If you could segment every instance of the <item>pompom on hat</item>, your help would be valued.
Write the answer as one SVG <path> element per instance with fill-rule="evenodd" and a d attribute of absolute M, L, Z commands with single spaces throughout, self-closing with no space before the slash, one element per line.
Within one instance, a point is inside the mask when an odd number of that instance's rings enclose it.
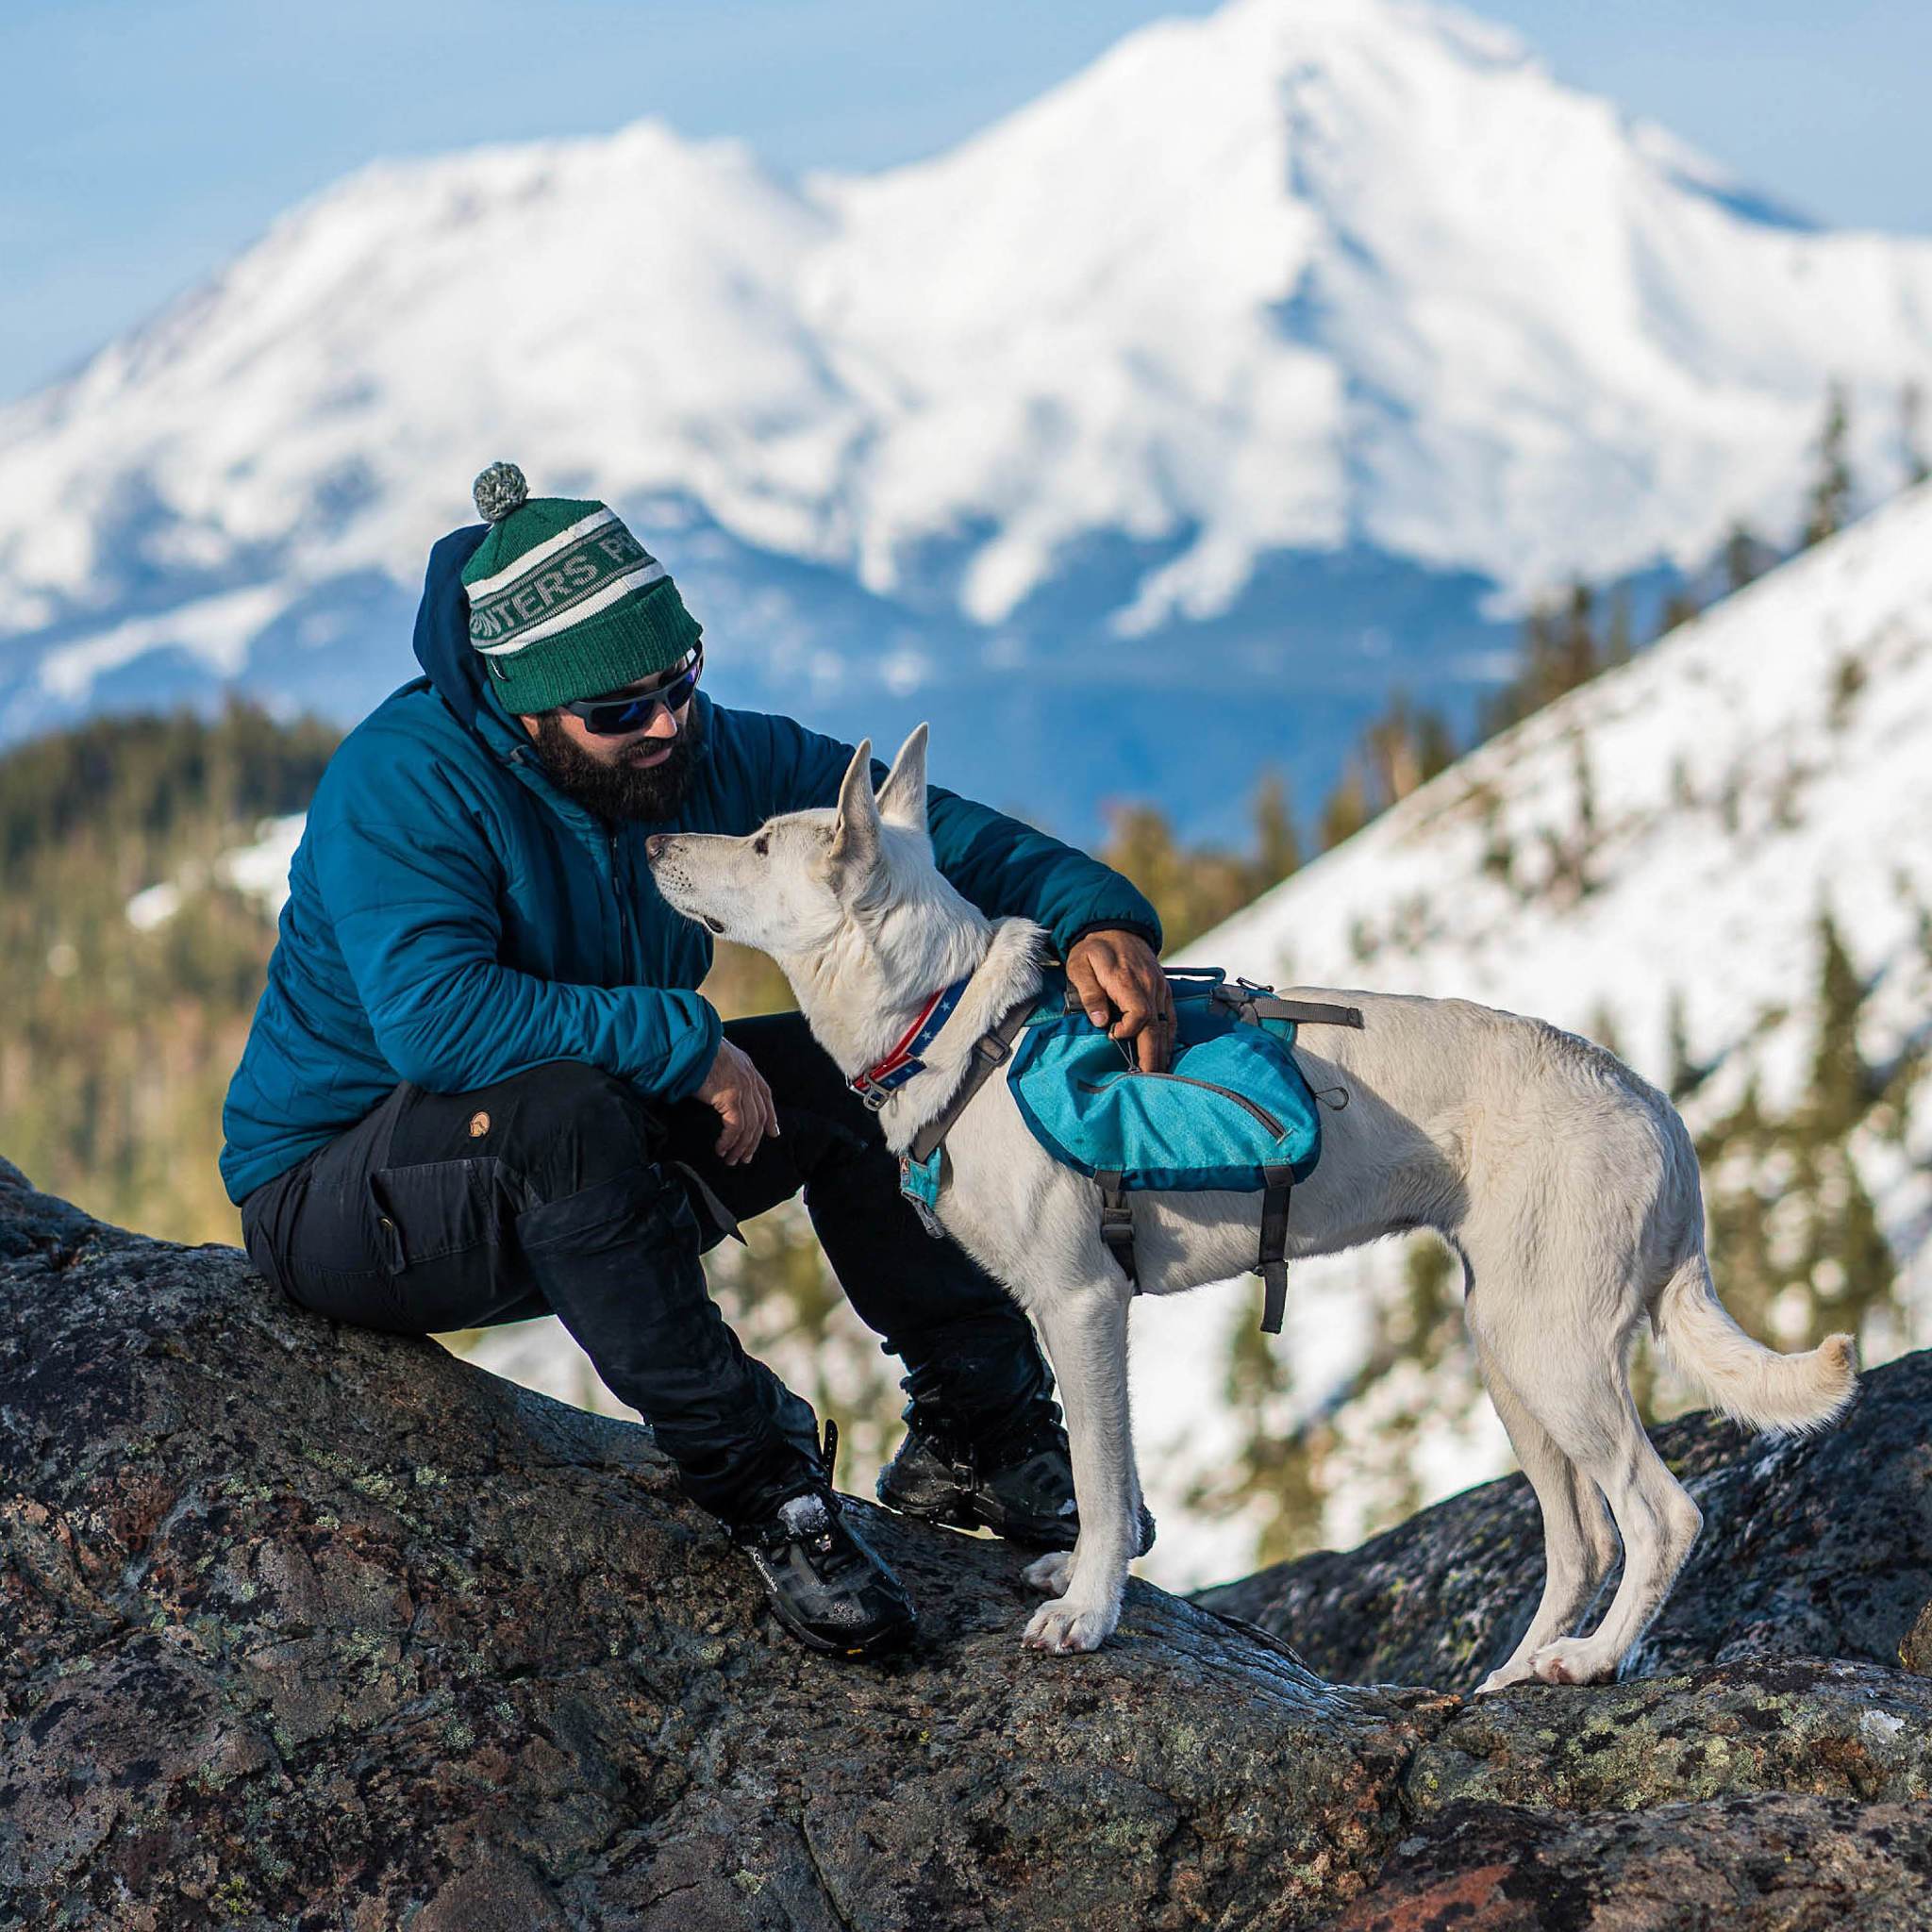
<path fill-rule="evenodd" d="M 506 710 L 527 715 L 610 691 L 679 667 L 697 645 L 702 627 L 687 613 L 672 578 L 608 507 L 596 501 L 529 497 L 524 474 L 514 463 L 494 462 L 477 476 L 472 489 L 477 510 L 491 527 L 460 573 L 469 602 L 469 641 L 484 660 L 491 687 Z"/>

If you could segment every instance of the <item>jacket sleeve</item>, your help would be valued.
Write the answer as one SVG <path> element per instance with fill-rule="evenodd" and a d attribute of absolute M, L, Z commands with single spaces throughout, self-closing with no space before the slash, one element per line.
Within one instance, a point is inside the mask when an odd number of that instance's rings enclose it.
<path fill-rule="evenodd" d="M 928 823 L 937 867 L 957 890 L 990 917 L 1015 915 L 1030 918 L 1046 928 L 1061 959 L 1085 933 L 1104 928 L 1138 932 L 1158 953 L 1163 944 L 1160 922 L 1152 905 L 1124 876 L 1075 848 L 982 805 L 930 784 L 927 791 Z M 774 784 L 764 815 L 833 805 L 855 748 L 784 719 L 773 717 L 770 767 Z M 889 768 L 876 758 L 873 760 L 874 786 L 882 785 Z"/>
<path fill-rule="evenodd" d="M 684 1097 L 702 1081 L 717 1050 L 721 1020 L 710 1004 L 695 992 L 638 986 L 608 988 L 551 981 L 501 964 L 496 861 L 482 830 L 433 769 L 411 771 L 397 762 L 369 782 L 323 783 L 313 803 L 308 831 L 321 897 L 379 1048 L 398 1077 L 437 1092 L 462 1092 L 501 1080 L 548 1060 L 576 1058 L 624 1076 L 667 1102 Z"/>

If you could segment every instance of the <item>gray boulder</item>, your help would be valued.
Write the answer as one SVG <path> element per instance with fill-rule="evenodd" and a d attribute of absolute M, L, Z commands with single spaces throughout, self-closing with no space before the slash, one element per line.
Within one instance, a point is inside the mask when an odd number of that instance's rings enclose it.
<path fill-rule="evenodd" d="M 1821 1521 L 1808 1549 L 1796 1533 L 1825 1442 L 1767 1468 L 1750 1444 L 1705 1473 L 1746 1472 L 1706 1508 L 1761 1507 L 1765 1558 L 1794 1565 L 1777 1589 L 1711 1574 L 1686 1583 L 1700 1599 L 1757 1591 L 1752 1607 L 1673 1607 L 1682 1633 L 1648 1677 L 1598 1691 L 1526 1687 L 1474 1707 L 1431 1689 L 1324 1683 L 1271 1633 L 1136 1583 L 1118 1638 L 1093 1657 L 1042 1658 L 1015 1641 L 1031 1604 L 1014 1552 L 854 1506 L 921 1604 L 923 1640 L 903 1658 L 858 1668 L 808 1656 L 774 1629 L 743 1560 L 681 1496 L 644 1430 L 549 1403 L 421 1342 L 346 1329 L 287 1305 L 233 1249 L 175 1247 L 95 1223 L 0 1163 L 0 1925 L 438 1932 L 743 1928 L 1487 1926 L 1618 1926 L 1924 1924 L 1932 1686 L 1874 1654 L 1918 1584 L 1885 1580 L 1874 1540 L 1861 1598 L 1826 1572 L 1845 1555 Z M 1448 1505 L 1471 1538 L 1453 1589 L 1418 1518 L 1415 1618 L 1472 1618 L 1526 1587 L 1507 1485 Z M 1295 1623 L 1274 1573 L 1226 1594 L 1241 1614 Z M 1923 1368 L 1884 1371 L 1848 1428 L 1854 1439 Z M 1329 1557 L 1324 1590 L 1367 1606 L 1382 1585 Z M 1924 1567 L 1923 1523 L 1891 1521 L 1892 1568 Z M 1760 1656 L 1788 1628 L 1808 1657 Z M 1394 1655 L 1400 1615 L 1360 1655 Z M 1461 1682 L 1470 1660 L 1408 1673 Z M 1720 1663 L 1735 1625 L 1757 1649 Z"/>
<path fill-rule="evenodd" d="M 773 1626 L 746 1562 L 679 1493 L 645 1430 L 565 1407 L 473 1369 L 434 1344 L 353 1330 L 293 1308 L 228 1248 L 182 1249 L 95 1224 L 0 1164 L 0 1924 L 93 1927 L 633 1928 L 1186 1924 L 1240 1922 L 1263 1899 L 1275 1924 L 1304 1923 L 1358 1893 L 1406 1824 L 1396 1792 L 1413 1753 L 1450 1707 L 1432 1692 L 1330 1688 L 1268 1639 L 1137 1584 L 1117 1641 L 1095 1658 L 1048 1659 L 1016 1641 L 1033 1601 L 1008 1549 L 856 1507 L 922 1607 L 924 1640 L 904 1660 L 858 1668 L 809 1656 Z"/>

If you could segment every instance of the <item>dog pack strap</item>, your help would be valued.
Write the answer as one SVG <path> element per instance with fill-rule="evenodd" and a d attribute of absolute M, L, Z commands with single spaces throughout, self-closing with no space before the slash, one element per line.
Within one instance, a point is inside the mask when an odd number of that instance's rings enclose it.
<path fill-rule="evenodd" d="M 924 1162 L 940 1147 L 961 1112 L 989 1075 L 1010 1057 L 1012 1045 L 1033 1011 L 1036 1002 L 1029 994 L 1013 1007 L 974 1044 L 962 1082 L 945 1107 L 917 1133 L 909 1150 L 915 1161 Z"/>
<path fill-rule="evenodd" d="M 909 1151 L 899 1156 L 900 1193 L 913 1208 L 926 1233 L 936 1239 L 943 1239 L 945 1231 L 938 1217 L 939 1194 L 942 1181 L 943 1156 L 937 1148 L 924 1158 L 915 1159 Z"/>
<path fill-rule="evenodd" d="M 1216 987 L 1213 997 L 1236 1010 L 1242 1022 L 1255 1024 L 1263 1020 L 1288 1021 L 1302 1024 L 1335 1024 L 1360 1030 L 1365 1027 L 1361 1008 L 1334 1003 L 1281 998 L 1274 994 L 1273 990 L 1243 980 Z"/>
<path fill-rule="evenodd" d="M 1271 995 L 1257 998 L 1252 1003 L 1257 1018 L 1284 1020 L 1305 1024 L 1332 1024 L 1361 1030 L 1365 1026 L 1361 1008 L 1336 1004 L 1279 998 Z"/>
<path fill-rule="evenodd" d="M 1134 1253 L 1134 1237 L 1131 1211 L 1124 1187 L 1124 1174 L 1118 1169 L 1095 1172 L 1094 1179 L 1104 1194 L 1099 1226 L 1103 1241 L 1138 1293 L 1138 1274 Z"/>
<path fill-rule="evenodd" d="M 1291 1166 L 1268 1166 L 1263 1171 L 1265 1184 L 1258 1263 L 1256 1271 L 1263 1276 L 1265 1292 L 1262 1331 L 1269 1334 L 1280 1334 L 1285 1314 L 1287 1272 L 1285 1254 L 1293 1174 Z"/>

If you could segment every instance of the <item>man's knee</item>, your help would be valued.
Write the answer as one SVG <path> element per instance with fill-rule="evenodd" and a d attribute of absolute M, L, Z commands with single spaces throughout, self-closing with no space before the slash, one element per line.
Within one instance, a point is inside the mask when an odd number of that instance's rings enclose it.
<path fill-rule="evenodd" d="M 471 1098 L 476 1104 L 468 1124 L 473 1153 L 494 1155 L 521 1174 L 539 1200 L 555 1201 L 597 1185 L 651 1158 L 661 1131 L 656 1117 L 637 1086 L 624 1077 L 581 1060 L 560 1059 L 535 1067 Z"/>

